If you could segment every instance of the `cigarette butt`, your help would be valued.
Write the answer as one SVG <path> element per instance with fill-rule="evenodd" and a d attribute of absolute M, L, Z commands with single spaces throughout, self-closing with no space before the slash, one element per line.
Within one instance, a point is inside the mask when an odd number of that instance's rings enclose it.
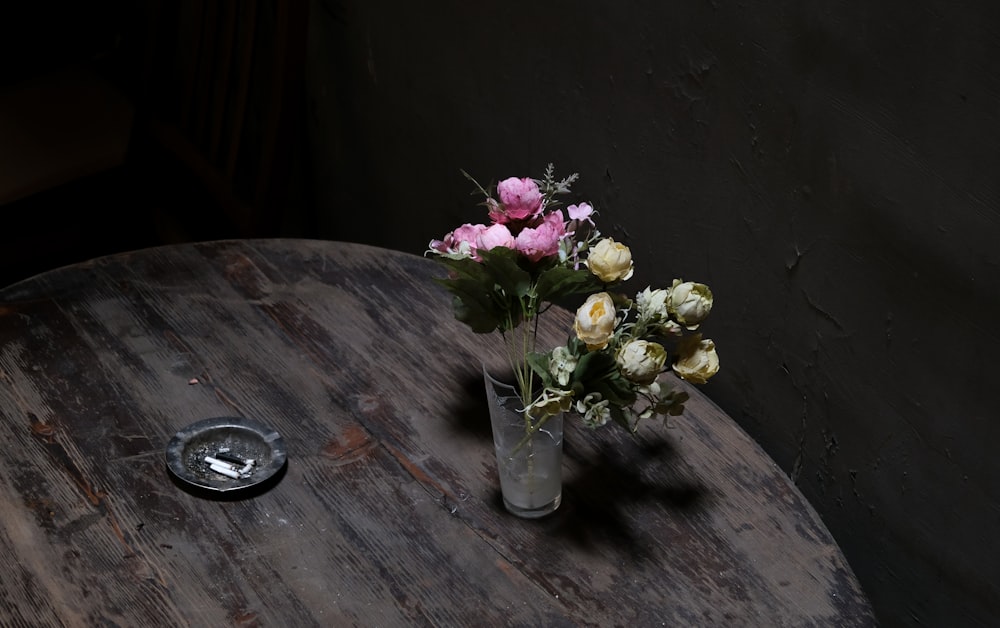
<path fill-rule="evenodd" d="M 223 452 L 221 449 L 215 456 L 216 459 L 232 464 L 237 465 L 244 465 L 247 461 L 239 458 L 230 454 Z"/>
<path fill-rule="evenodd" d="M 240 479 L 240 474 L 236 471 L 235 471 L 228 465 L 224 466 L 217 464 L 211 464 L 210 469 L 216 472 L 231 478 L 236 479 Z"/>
<path fill-rule="evenodd" d="M 234 471 L 238 470 L 239 466 L 223 460 L 210 456 L 206 456 L 204 459 L 205 462 L 210 465 L 214 465 L 227 468 Z"/>

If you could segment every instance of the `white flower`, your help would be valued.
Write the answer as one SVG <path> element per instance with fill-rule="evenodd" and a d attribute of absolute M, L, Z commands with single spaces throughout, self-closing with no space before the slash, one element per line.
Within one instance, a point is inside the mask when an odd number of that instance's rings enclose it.
<path fill-rule="evenodd" d="M 577 311 L 574 327 L 577 337 L 587 345 L 588 350 L 593 351 L 603 349 L 608 343 L 614 331 L 616 316 L 616 310 L 611 296 L 605 292 L 601 292 L 588 297 L 584 304 Z"/>
<path fill-rule="evenodd" d="M 626 245 L 616 242 L 611 238 L 605 238 L 597 243 L 590 252 L 587 259 L 587 265 L 593 274 L 606 284 L 629 279 L 633 273 L 633 263 L 630 249 Z"/>
<path fill-rule="evenodd" d="M 549 371 L 556 379 L 560 386 L 566 386 L 575 370 L 578 361 L 576 356 L 573 355 L 566 346 L 558 346 L 552 350 L 549 362 Z"/>
<path fill-rule="evenodd" d="M 691 330 L 696 329 L 701 322 L 709 315 L 713 304 L 713 294 L 707 285 L 693 282 L 682 282 L 676 278 L 670 290 L 670 295 L 667 303 L 668 309 L 678 322 Z"/>
<path fill-rule="evenodd" d="M 687 381 L 697 384 L 703 384 L 718 372 L 720 365 L 714 342 L 709 339 L 702 339 L 702 334 L 695 334 L 684 339 L 678 348 L 679 358 L 672 367 L 676 374 Z"/>
<path fill-rule="evenodd" d="M 636 301 L 638 308 L 638 317 L 643 320 L 653 320 L 657 318 L 664 319 L 668 318 L 667 300 L 670 294 L 668 290 L 660 289 L 652 290 L 649 286 L 637 294 Z"/>
<path fill-rule="evenodd" d="M 663 346 L 657 343 L 639 339 L 627 342 L 619 351 L 616 360 L 624 376 L 629 380 L 638 384 L 647 385 L 654 381 L 662 371 L 667 357 L 667 353 Z"/>
<path fill-rule="evenodd" d="M 600 393 L 588 393 L 583 399 L 578 401 L 576 405 L 577 412 L 583 415 L 583 421 L 585 425 L 590 428 L 595 428 L 600 427 L 608 423 L 611 419 L 611 415 L 608 400 L 602 400 Z"/>

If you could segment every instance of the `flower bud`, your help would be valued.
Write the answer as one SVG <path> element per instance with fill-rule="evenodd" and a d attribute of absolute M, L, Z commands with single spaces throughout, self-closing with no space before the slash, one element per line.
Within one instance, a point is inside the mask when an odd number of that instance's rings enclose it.
<path fill-rule="evenodd" d="M 707 285 L 693 282 L 682 282 L 676 278 L 673 283 L 667 305 L 669 311 L 679 323 L 691 330 L 696 329 L 700 323 L 706 319 L 712 309 L 713 301 L 713 294 Z"/>
<path fill-rule="evenodd" d="M 633 275 L 633 265 L 631 252 L 629 248 L 623 244 L 615 242 L 612 238 L 605 238 L 597 243 L 590 252 L 586 262 L 592 273 L 605 283 L 611 283 L 626 280 Z"/>
<path fill-rule="evenodd" d="M 494 221 L 503 223 L 527 220 L 537 216 L 543 211 L 543 197 L 536 183 L 530 178 L 524 178 L 510 177 L 500 182 L 497 186 L 497 191 L 500 198 L 500 207 L 492 208 L 490 214 Z"/>
<path fill-rule="evenodd" d="M 617 362 L 624 376 L 629 380 L 638 384 L 645 385 L 651 384 L 662 371 L 667 357 L 667 353 L 663 346 L 657 343 L 639 339 L 630 341 L 623 346 L 616 357 Z"/>
<path fill-rule="evenodd" d="M 703 339 L 700 333 L 686 338 L 679 344 L 678 351 L 679 357 L 672 367 L 676 374 L 684 380 L 697 384 L 703 384 L 718 372 L 720 365 L 714 342 L 709 339 Z"/>

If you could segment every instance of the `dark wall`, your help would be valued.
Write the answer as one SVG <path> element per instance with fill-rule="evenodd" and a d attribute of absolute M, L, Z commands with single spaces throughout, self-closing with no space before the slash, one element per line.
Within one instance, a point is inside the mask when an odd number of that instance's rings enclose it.
<path fill-rule="evenodd" d="M 1000 571 L 995 533 L 1000 523 L 998 428 L 991 357 L 1000 353 L 1000 258 L 995 245 L 1000 234 L 1000 5 L 991 0 L 890 2 L 575 2 L 330 0 L 312 2 L 308 86 L 312 172 L 324 237 L 369 242 L 420 253 L 432 237 L 480 216 L 460 167 L 484 180 L 539 174 L 550 160 L 560 173 L 580 172 L 576 192 L 596 205 L 605 231 L 631 244 L 637 260 L 636 288 L 680 277 L 708 282 L 717 296 L 709 333 L 718 343 L 724 369 L 705 391 L 761 442 L 809 498 L 838 539 L 885 625 L 986 625 L 1000 618 Z"/>
<path fill-rule="evenodd" d="M 9 2 L 0 7 L 0 88 L 69 65 L 74 65 L 99 56 L 111 54 L 117 48 L 128 0 L 97 0 L 86 2 L 73 2 L 69 0 L 34 0 L 30 2 Z"/>

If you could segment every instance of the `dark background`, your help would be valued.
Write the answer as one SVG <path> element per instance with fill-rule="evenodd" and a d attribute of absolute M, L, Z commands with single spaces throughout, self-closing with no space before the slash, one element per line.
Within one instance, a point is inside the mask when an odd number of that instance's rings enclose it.
<path fill-rule="evenodd" d="M 724 368 L 704 390 L 762 444 L 805 494 L 837 538 L 885 625 L 986 626 L 1000 623 L 998 415 L 991 358 L 1000 348 L 1000 252 L 1000 5 L 992 0 L 837 2 L 796 1 L 590 2 L 325 0 L 310 2 L 295 132 L 298 142 L 283 159 L 294 167 L 271 211 L 282 219 L 251 232 L 212 218 L 212 203 L 168 177 L 145 178 L 150 163 L 124 156 L 122 166 L 3 205 L 3 282 L 90 256 L 171 241 L 239 235 L 290 235 L 365 242 L 417 253 L 456 225 L 483 219 L 460 168 L 485 182 L 511 176 L 539 176 L 550 161 L 560 174 L 581 173 L 576 192 L 597 207 L 604 232 L 628 243 L 636 256 L 636 288 L 681 277 L 711 284 L 717 303 L 706 333 L 717 341 Z M 68 63 L 91 58 L 112 83 L 129 96 L 143 80 L 158 80 L 136 60 L 144 32 L 130 3 L 34 3 L 26 16 L 0 10 L 4 91 Z M 194 207 L 201 220 L 167 230 L 161 223 Z"/>

